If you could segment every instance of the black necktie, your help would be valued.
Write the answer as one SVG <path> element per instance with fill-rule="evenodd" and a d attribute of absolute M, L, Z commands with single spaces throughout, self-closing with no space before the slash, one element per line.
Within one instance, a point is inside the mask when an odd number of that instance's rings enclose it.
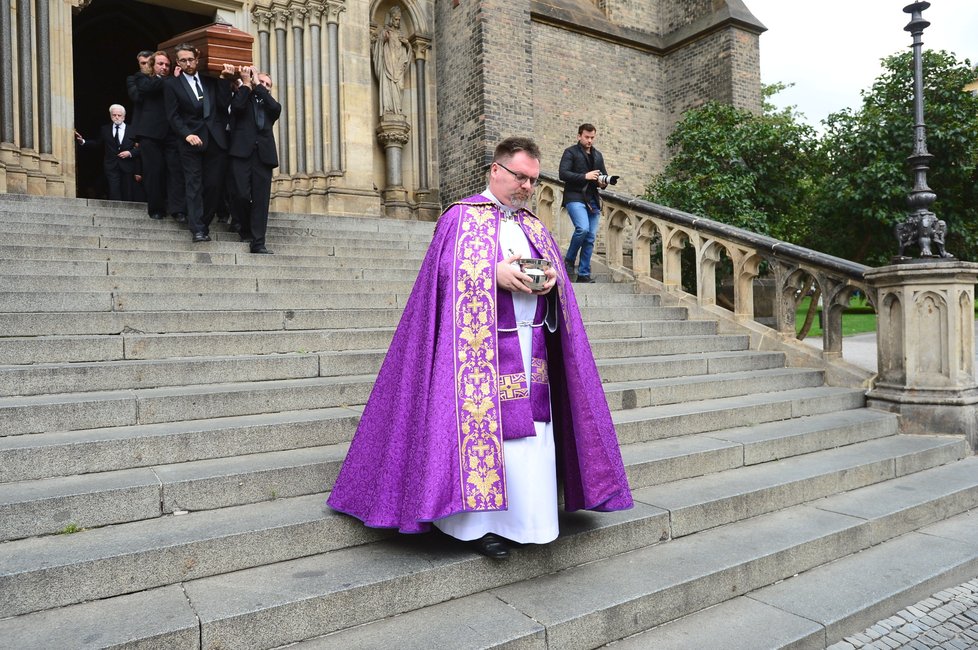
<path fill-rule="evenodd" d="M 116 142 L 117 147 L 121 144 L 119 138 L 119 125 L 115 125 L 114 128 L 114 138 Z"/>
<path fill-rule="evenodd" d="M 199 101 L 203 99 L 203 93 L 198 77 L 194 76 L 194 80 L 196 89 L 196 94 Z"/>
<path fill-rule="evenodd" d="M 265 125 L 265 118 L 264 111 L 262 105 L 262 100 L 256 96 L 255 98 L 254 107 L 255 116 L 257 129 L 262 130 Z"/>

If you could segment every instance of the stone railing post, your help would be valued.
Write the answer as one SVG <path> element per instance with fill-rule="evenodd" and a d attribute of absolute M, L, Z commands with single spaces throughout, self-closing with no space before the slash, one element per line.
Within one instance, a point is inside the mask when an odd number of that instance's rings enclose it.
<path fill-rule="evenodd" d="M 866 279 L 877 291 L 877 331 L 879 372 L 875 387 L 866 395 L 869 406 L 901 414 L 901 426 L 904 430 L 966 435 L 973 449 L 978 447 L 978 386 L 975 380 L 974 286 L 978 278 L 978 263 L 942 261 L 892 265 L 867 271 Z"/>

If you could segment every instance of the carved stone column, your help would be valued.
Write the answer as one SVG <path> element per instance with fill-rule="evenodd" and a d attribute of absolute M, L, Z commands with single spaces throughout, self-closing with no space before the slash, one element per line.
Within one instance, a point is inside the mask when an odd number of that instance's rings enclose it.
<path fill-rule="evenodd" d="M 340 174 L 344 168 L 341 158 L 340 82 L 339 73 L 339 21 L 340 13 L 346 10 L 345 0 L 327 0 L 327 25 L 328 69 L 330 144 L 330 152 L 329 169 L 331 173 Z"/>
<path fill-rule="evenodd" d="M 417 121 L 418 129 L 417 138 L 419 155 L 418 166 L 418 192 L 426 193 L 429 188 L 428 167 L 428 140 L 427 117 L 426 78 L 425 66 L 427 58 L 427 54 L 430 49 L 431 42 L 429 38 L 416 34 L 410 38 L 415 59 L 415 74 L 417 94 Z"/>
<path fill-rule="evenodd" d="M 287 30 L 291 17 L 291 12 L 285 7 L 275 6 L 273 10 L 275 25 L 276 51 L 276 73 L 280 90 L 279 100 L 283 107 L 278 123 L 279 171 L 280 175 L 288 175 L 290 171 L 289 123 L 290 101 L 288 69 L 288 57 Z"/>
<path fill-rule="evenodd" d="M 326 10 L 325 4 L 313 2 L 308 4 L 309 16 L 311 63 L 311 96 L 312 106 L 311 111 L 312 133 L 312 172 L 317 173 L 324 171 L 323 158 L 323 128 L 322 57 L 322 38 L 321 19 Z"/>
<path fill-rule="evenodd" d="M 0 176 L 3 182 L 2 191 L 22 193 L 26 192 L 26 174 L 20 179 L 11 169 L 19 164 L 19 154 L 15 142 L 14 86 L 13 61 L 13 22 L 10 2 L 0 2 Z M 23 189 L 18 188 L 22 182 Z"/>
<path fill-rule="evenodd" d="M 978 278 L 978 264 L 965 262 L 926 262 L 888 266 L 869 270 L 865 276 L 868 283 L 877 290 L 877 307 L 878 375 L 875 386 L 867 395 L 867 405 L 902 415 L 901 427 L 906 430 L 966 435 L 973 448 L 978 448 L 978 385 L 975 380 L 974 286 Z"/>
<path fill-rule="evenodd" d="M 404 145 L 407 144 L 410 128 L 406 116 L 389 113 L 382 116 L 376 131 L 378 141 L 385 150 L 386 164 L 386 187 L 382 192 L 387 216 L 404 219 L 410 218 L 411 214 L 407 199 L 407 192 L 403 185 L 402 170 L 402 153 Z"/>
<path fill-rule="evenodd" d="M 302 2 L 291 2 L 290 7 L 293 38 L 293 50 L 292 59 L 295 87 L 293 96 L 294 100 L 295 133 L 296 151 L 296 172 L 303 175 L 307 172 L 306 149 L 307 142 L 306 133 L 305 89 L 306 83 L 304 61 L 304 32 L 305 20 L 308 10 Z"/>
<path fill-rule="evenodd" d="M 252 11 L 252 20 L 257 25 L 259 49 L 259 64 L 260 72 L 265 72 L 270 74 L 271 63 L 270 62 L 270 26 L 275 14 L 270 9 L 256 6 Z M 281 80 L 275 80 L 276 82 L 281 83 Z"/>

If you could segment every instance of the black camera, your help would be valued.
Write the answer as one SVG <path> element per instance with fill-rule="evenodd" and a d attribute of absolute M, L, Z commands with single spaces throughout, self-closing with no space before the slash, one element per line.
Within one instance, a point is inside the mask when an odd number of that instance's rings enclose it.
<path fill-rule="evenodd" d="M 602 174 L 598 176 L 598 182 L 602 184 L 617 185 L 620 176 L 615 175 L 608 175 Z"/>

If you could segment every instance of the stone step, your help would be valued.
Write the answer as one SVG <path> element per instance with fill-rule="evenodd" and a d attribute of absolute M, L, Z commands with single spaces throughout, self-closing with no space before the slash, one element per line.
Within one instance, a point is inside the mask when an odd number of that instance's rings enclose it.
<path fill-rule="evenodd" d="M 322 266 L 341 267 L 353 265 L 357 267 L 384 266 L 390 265 L 418 269 L 421 261 L 421 253 L 407 251 L 403 254 L 377 249 L 361 248 L 336 250 L 320 248 L 305 251 L 280 249 L 273 256 L 249 254 L 247 244 L 206 242 L 194 245 L 189 240 L 164 247 L 147 244 L 134 248 L 106 248 L 79 246 L 75 243 L 60 245 L 51 243 L 45 237 L 32 242 L 17 244 L 7 241 L 0 245 L 0 259 L 14 260 L 19 259 L 75 261 L 109 260 L 115 261 L 212 264 L 273 265 L 295 264 L 303 266 Z M 143 240 L 129 240 L 135 242 Z"/>
<path fill-rule="evenodd" d="M 248 251 L 249 244 L 238 241 L 223 241 L 215 240 L 199 243 L 193 243 L 189 232 L 185 232 L 183 239 L 147 239 L 139 237 L 106 236 L 73 238 L 66 236 L 46 236 L 41 240 L 48 245 L 91 245 L 91 240 L 96 239 L 95 246 L 104 249 L 133 251 L 138 250 L 195 251 L 199 249 L 221 253 Z M 410 242 L 402 249 L 392 248 L 366 240 L 352 240 L 342 245 L 335 245 L 328 238 L 317 242 L 310 238 L 303 243 L 277 243 L 278 254 L 297 256 L 331 256 L 341 253 L 347 257 L 357 256 L 378 259 L 415 259 L 420 262 L 427 247 L 424 242 Z M 39 239 L 33 236 L 12 234 L 5 236 L 11 245 L 30 245 Z"/>
<path fill-rule="evenodd" d="M 790 420 L 635 443 L 621 446 L 630 485 L 633 490 L 727 470 L 844 446 L 893 435 L 897 432 L 897 418 L 891 414 L 865 409 L 847 411 L 796 418 Z"/>
<path fill-rule="evenodd" d="M 0 484 L 75 475 L 86 475 L 179 463 L 340 444 L 352 440 L 362 409 L 355 407 L 332 407 L 328 408 L 150 424 L 144 424 L 5 437 L 0 438 Z"/>
<path fill-rule="evenodd" d="M 185 241 L 188 232 L 186 228 L 178 229 L 165 222 L 154 228 L 158 222 L 146 221 L 121 222 L 110 225 L 74 224 L 56 224 L 4 221 L 0 212 L 0 232 L 5 240 L 13 235 L 26 235 L 36 239 L 47 239 L 51 235 L 72 237 L 80 240 L 86 237 L 99 237 L 105 239 L 141 239 L 149 241 Z M 402 236 L 386 233 L 371 233 L 352 231 L 336 231 L 288 228 L 277 228 L 272 224 L 267 235 L 268 241 L 274 241 L 278 244 L 342 247 L 365 247 L 410 250 L 419 243 L 427 247 L 431 236 L 406 234 Z M 210 235 L 212 240 L 236 243 L 241 243 L 239 234 L 229 230 L 227 226 L 212 224 Z"/>
<path fill-rule="evenodd" d="M 321 377 L 248 383 L 230 383 L 128 390 L 0 398 L 0 418 L 5 424 L 0 436 L 52 432 L 225 417 L 364 404 L 375 379 L 375 375 L 354 375 L 338 377 Z"/>
<path fill-rule="evenodd" d="M 305 330 L 283 330 L 272 332 L 224 332 L 181 334 L 125 335 L 127 359 L 161 359 L 171 357 L 184 357 L 216 355 L 293 353 L 305 354 L 323 351 L 345 351 L 365 349 L 387 348 L 393 335 L 393 328 L 363 328 L 359 329 Z"/>
<path fill-rule="evenodd" d="M 816 504 L 826 511 L 839 504 L 854 515 L 881 519 L 889 512 L 899 516 L 889 487 L 912 493 L 919 502 L 929 497 L 936 507 L 929 511 L 921 509 L 913 526 L 929 525 L 790 578 L 627 639 L 613 646 L 625 650 L 707 647 L 717 638 L 725 639 L 724 648 L 795 647 L 825 647 L 866 628 L 939 591 L 963 583 L 978 574 L 978 513 L 962 512 L 977 505 L 970 483 L 978 467 L 973 457 L 960 462 L 855 492 L 824 499 Z M 783 639 L 780 645 L 769 644 L 772 638 Z M 945 504 L 936 500 L 944 496 Z M 803 639 L 811 645 L 801 645 Z"/>
<path fill-rule="evenodd" d="M 239 264 L 217 265 L 149 263 L 125 262 L 107 262 L 109 276 L 206 278 L 227 277 L 243 277 L 259 279 L 320 279 L 326 281 L 363 279 L 413 281 L 417 274 L 417 263 L 403 264 L 400 269 L 393 265 L 382 268 L 356 267 L 337 267 L 282 265 L 247 265 Z M 0 269 L 5 268 L 0 260 Z M 40 262 L 36 268 L 43 268 Z M 57 267 L 50 272 L 57 273 Z"/>
<path fill-rule="evenodd" d="M 346 278 L 327 280 L 316 278 L 267 278 L 231 277 L 148 277 L 114 276 L 87 277 L 82 276 L 0 276 L 0 284 L 8 292 L 64 293 L 89 292 L 164 293 L 288 293 L 334 293 L 380 294 L 409 293 L 414 285 L 413 280 L 386 280 Z"/>
<path fill-rule="evenodd" d="M 112 293 L 107 291 L 103 292 L 91 292 L 73 291 L 53 293 L 38 293 L 31 291 L 11 291 L 1 290 L 0 295 L 0 303 L 3 307 L 4 312 L 11 313 L 38 312 L 58 313 L 63 312 L 103 312 L 112 311 L 114 306 Z"/>
<path fill-rule="evenodd" d="M 191 294 L 143 293 L 122 291 L 112 293 L 114 311 L 160 311 L 168 308 L 181 311 L 191 311 L 195 310 L 212 311 L 263 309 L 289 309 L 304 310 L 329 309 L 404 308 L 409 293 L 396 294 L 328 293 L 324 292 L 291 294 L 267 293 L 235 293 Z"/>
<path fill-rule="evenodd" d="M 823 371 L 803 368 L 778 368 L 772 369 L 693 376 L 684 376 L 656 379 L 647 379 L 605 383 L 604 387 L 609 406 L 613 410 L 630 409 L 708 399 L 721 398 L 821 386 L 824 382 Z"/>
<path fill-rule="evenodd" d="M 94 248 L 84 248 L 76 246 L 46 246 L 37 242 L 32 245 L 18 245 L 0 244 L 0 259 L 14 260 L 96 261 L 103 260 L 144 262 L 211 264 L 236 264 L 236 257 L 259 257 L 241 252 L 232 252 L 218 253 L 200 249 L 187 251 L 141 250 L 113 250 Z M 276 257 L 278 264 L 288 263 L 288 256 Z M 315 257 L 314 260 L 322 260 L 322 257 Z"/>
<path fill-rule="evenodd" d="M 321 359 L 317 354 L 297 353 L 287 354 L 248 354 L 186 358 L 81 362 L 36 363 L 29 365 L 0 365 L 0 396 L 6 397 L 85 392 L 92 390 L 110 391 L 158 387 L 220 383 L 232 380 L 239 382 L 252 382 L 320 376 Z M 0 350 L 4 350 L 5 339 L 0 338 Z M 331 371 L 325 376 L 334 376 L 339 373 Z M 47 337 L 39 337 L 41 341 L 49 341 Z"/>
<path fill-rule="evenodd" d="M 635 499 L 669 511 L 672 538 L 680 537 L 756 515 L 781 509 L 842 491 L 854 489 L 962 459 L 968 454 L 967 442 L 961 437 L 915 435 L 896 435 L 771 462 L 633 490 Z"/>
<path fill-rule="evenodd" d="M 393 327 L 365 328 L 354 330 L 336 328 L 323 330 L 304 329 L 243 332 L 201 332 L 189 333 L 8 337 L 0 338 L 0 357 L 8 363 L 0 366 L 0 396 L 31 395 L 216 383 L 227 380 L 250 381 L 319 376 L 377 373 L 393 334 Z M 783 367 L 783 354 L 746 351 L 628 358 L 598 359 L 599 372 L 605 381 L 634 381 L 687 375 L 712 374 Z M 684 321 L 660 321 L 660 325 L 680 324 Z"/>
<path fill-rule="evenodd" d="M 620 307 L 637 308 L 658 307 L 662 301 L 658 295 L 648 294 L 620 293 L 616 292 L 614 283 L 597 283 L 589 285 L 573 285 L 579 308 L 598 308 L 606 310 L 615 309 Z"/>
<path fill-rule="evenodd" d="M 25 337 L 39 335 L 53 336 L 133 333 L 230 332 L 347 328 L 352 324 L 362 327 L 394 327 L 398 322 L 403 311 L 398 308 L 327 309 L 302 310 L 258 308 L 254 310 L 198 311 L 170 311 L 122 312 L 0 313 L 0 331 L 9 336 Z M 658 308 L 652 313 L 656 314 L 670 308 Z"/>
<path fill-rule="evenodd" d="M 150 577 L 141 579 L 129 573 L 136 561 L 131 557 L 148 551 L 144 547 L 148 543 L 155 552 L 159 552 L 159 536 L 171 541 L 175 528 L 184 544 L 202 544 L 220 559 L 232 553 L 231 547 L 220 553 L 217 547 L 231 543 L 246 557 L 242 562 L 254 562 L 254 558 L 263 554 L 247 550 L 248 544 L 254 541 L 236 537 L 229 542 L 226 527 L 230 521 L 242 525 L 244 531 L 253 530 L 257 521 L 263 521 L 269 511 L 268 503 L 260 503 L 251 508 L 233 508 L 235 515 L 228 514 L 227 509 L 214 513 L 213 519 L 221 523 L 219 539 L 206 539 L 214 535 L 212 527 L 194 530 L 192 542 L 185 537 L 192 529 L 186 519 L 165 518 L 158 521 L 155 530 L 146 522 L 137 522 L 131 526 L 117 526 L 84 533 L 75 537 L 58 537 L 26 541 L 0 546 L 0 570 L 11 564 L 21 567 L 20 573 L 38 574 L 49 570 L 55 563 L 77 565 L 79 547 L 88 561 L 92 554 L 103 554 L 100 564 L 90 565 L 86 570 L 109 574 L 100 578 L 76 573 L 75 579 L 66 584 L 101 584 L 96 597 L 106 597 L 165 584 L 172 578 L 173 567 L 165 567 L 160 571 L 145 570 Z M 251 487 L 242 491 L 229 486 L 236 480 L 241 484 L 261 483 L 258 493 L 270 489 L 275 503 L 281 503 L 281 511 L 275 519 L 290 521 L 292 503 L 301 503 L 302 523 L 308 523 L 309 512 L 324 517 L 323 495 L 313 495 L 319 501 L 316 507 L 310 499 L 281 501 L 282 495 L 275 495 L 275 481 L 269 483 L 268 474 L 280 466 L 280 460 L 288 454 L 266 454 L 279 463 L 271 467 L 267 462 L 259 466 L 255 460 L 247 464 L 235 459 L 230 470 L 216 469 L 214 463 L 193 463 L 155 468 L 162 481 L 164 512 L 170 512 L 188 502 L 213 504 L 215 499 L 224 501 L 228 499 L 227 491 L 239 492 L 237 499 L 249 499 L 256 491 Z M 864 473 L 863 480 L 850 480 L 844 487 L 852 488 L 887 479 L 892 475 L 884 472 L 867 473 L 865 468 L 885 462 L 884 440 L 859 444 L 821 454 L 822 472 L 795 478 L 796 492 L 811 499 L 816 497 L 828 471 L 846 475 Z M 904 461 L 903 470 L 921 471 L 941 461 L 941 454 L 956 445 L 946 439 L 932 440 L 907 436 L 891 447 L 896 456 L 890 457 L 891 465 Z M 87 588 L 71 596 L 62 578 L 49 583 L 62 592 L 58 597 L 45 598 L 34 589 L 31 594 L 11 598 L 9 602 L 28 601 L 32 605 L 13 611 L 0 610 L 0 615 L 20 614 L 41 608 L 38 603 L 50 608 L 93 596 Z M 279 548 L 274 552 L 297 557 L 336 548 L 355 546 L 364 542 L 362 528 L 351 519 L 333 517 L 336 527 L 350 535 L 346 539 L 334 530 L 330 537 L 329 548 L 313 548 L 297 553 Z M 195 557 L 194 571 L 185 571 L 184 578 L 222 573 L 230 570 L 225 561 L 218 562 L 216 567 L 204 561 L 206 557 Z M 744 509 L 726 499 L 716 497 L 714 509 L 728 510 L 727 516 L 731 519 L 744 516 Z M 319 464 L 329 463 L 335 466 L 339 461 L 334 449 L 313 449 L 306 455 L 323 459 Z M 671 509 L 672 538 L 689 532 L 684 526 L 685 510 L 678 520 L 675 509 Z M 718 483 L 729 488 L 737 488 L 736 472 L 729 471 L 716 475 Z M 125 587 L 107 587 L 120 574 L 106 566 L 113 563 L 124 565 Z M 300 485 L 290 484 L 289 490 L 300 490 L 308 468 L 300 466 L 297 470 Z M 183 556 L 187 549 L 171 549 L 163 559 L 170 564 L 176 556 Z M 759 481 L 753 488 L 753 495 L 772 489 L 767 482 Z M 337 467 L 321 469 L 327 475 L 326 484 L 332 483 Z M 151 555 L 140 560 L 146 568 L 161 559 Z M 271 559 L 266 554 L 261 563 L 289 559 L 277 554 Z M 764 512 L 777 509 L 785 503 L 770 503 Z M 58 562 L 49 559 L 59 553 L 66 556 Z M 0 595 L 8 586 L 7 581 L 0 581 Z M 220 488 L 225 493 L 218 495 L 201 493 L 211 493 Z M 255 477 L 241 472 L 246 466 Z M 76 498 L 72 504 L 78 510 L 82 510 Z M 35 495 L 46 488 L 42 486 L 34 489 Z M 745 468 L 740 474 L 748 474 L 753 470 Z M 156 577 L 162 572 L 167 576 L 164 580 Z M 788 497 L 783 502 L 798 503 Z M 16 591 L 17 584 L 9 587 Z"/>
<path fill-rule="evenodd" d="M 187 228 L 169 219 L 158 221 L 150 220 L 146 213 L 145 204 L 116 202 L 90 199 L 59 199 L 60 204 L 47 197 L 21 196 L 6 194 L 0 197 L 0 213 L 13 220 L 46 223 L 69 223 L 58 219 L 85 219 L 97 225 L 119 223 L 146 223 L 183 230 Z M 394 220 L 378 217 L 326 216 L 309 214 L 270 212 L 270 224 L 294 226 L 314 230 L 404 234 L 433 232 L 435 224 L 431 222 Z"/>
<path fill-rule="evenodd" d="M 54 275 L 81 277 L 91 276 L 96 277 L 108 275 L 108 262 L 95 260 L 91 261 L 34 260 L 30 259 L 0 259 L 0 274 L 7 276 L 26 276 L 33 277 L 37 276 Z M 179 265 L 185 268 L 195 268 L 195 265 Z"/>
<path fill-rule="evenodd" d="M 346 443 L 269 452 L 82 475 L 0 484 L 0 540 L 10 540 L 157 518 L 174 512 L 209 510 L 323 492 L 324 485 L 332 485 L 348 447 Z"/>
<path fill-rule="evenodd" d="M 640 321 L 596 322 L 585 323 L 589 340 L 603 339 L 656 337 L 691 335 L 715 335 L 717 331 L 717 322 L 708 321 L 669 320 L 649 320 Z"/>
<path fill-rule="evenodd" d="M 67 312 L 56 313 L 31 311 L 19 313 L 0 313 L 0 331 L 8 336 L 117 334 L 125 332 L 148 333 L 162 333 L 225 331 L 261 331 L 346 328 L 355 323 L 359 327 L 395 327 L 400 320 L 402 309 L 395 307 L 388 308 L 332 309 L 259 308 L 250 310 L 198 311 L 161 310 L 140 312 Z M 654 322 L 682 319 L 686 310 L 670 307 L 652 307 L 636 311 L 636 316 Z M 590 328 L 592 317 L 599 319 L 606 315 L 606 310 L 585 308 L 581 311 Z M 596 319 L 593 323 L 604 322 Z"/>
<path fill-rule="evenodd" d="M 509 563 L 493 565 L 440 535 L 404 536 L 265 566 L 182 582 L 188 609 L 198 616 L 203 647 L 274 647 L 310 638 L 304 647 L 333 648 L 373 647 L 364 639 L 401 638 L 426 642 L 459 627 L 454 609 L 429 607 L 453 599 L 469 613 L 465 622 L 486 634 L 489 627 L 498 638 L 525 636 L 512 631 L 517 624 L 531 637 L 545 631 L 549 647 L 590 648 L 648 630 L 690 611 L 701 610 L 909 532 L 923 521 L 972 507 L 978 502 L 978 476 L 971 466 L 951 480 L 945 475 L 933 477 L 929 493 L 901 488 L 900 479 L 869 488 L 885 490 L 893 506 L 883 515 L 870 516 L 825 508 L 817 501 L 762 515 L 661 544 L 654 543 L 669 529 L 664 513 L 639 502 L 632 512 L 601 515 L 582 513 L 565 517 L 559 541 L 545 547 L 524 547 Z M 64 622 L 98 617 L 110 634 L 136 617 L 112 617 L 112 613 L 135 608 L 150 594 L 160 594 L 166 588 L 7 619 L 0 628 L 12 640 L 32 629 L 58 634 Z M 503 611 L 472 606 L 488 596 L 507 606 Z M 628 523 L 642 539 L 623 533 L 621 519 L 632 516 Z M 422 638 L 400 636 L 410 629 L 432 630 Z M 129 633 L 140 636 L 135 623 L 129 623 Z M 313 638 L 337 631 L 332 637 Z"/>
<path fill-rule="evenodd" d="M 620 307 L 613 309 L 608 309 L 597 307 L 580 306 L 583 319 L 588 323 L 597 322 L 606 322 L 660 320 L 686 319 L 688 312 L 684 307 Z"/>
<path fill-rule="evenodd" d="M 159 518 L 83 531 L 74 534 L 25 539 L 0 545 L 0 618 L 169 585 L 206 576 L 215 575 L 376 541 L 394 535 L 388 531 L 368 528 L 324 506 L 325 494 L 314 494 L 182 515 L 166 515 Z"/>
<path fill-rule="evenodd" d="M 161 359 L 175 357 L 185 357 L 304 353 L 384 348 L 390 345 L 394 327 L 375 328 L 363 327 L 355 329 L 302 329 L 231 332 L 224 331 L 152 334 L 134 333 L 98 335 L 11 336 L 0 338 L 0 357 L 10 364 L 51 364 L 59 361 L 72 363 L 99 361 Z M 636 324 L 633 330 L 636 336 L 658 327 L 678 335 L 684 332 L 684 321 L 662 321 Z M 604 340 L 599 334 L 616 335 L 621 333 L 598 327 L 598 336 L 590 336 L 593 341 Z M 693 357 L 685 355 L 685 366 L 706 366 L 705 357 L 698 364 Z M 4 366 L 0 366 L 0 395 L 5 391 L 2 387 Z M 618 339 L 618 346 L 606 349 L 614 353 L 623 343 Z M 637 344 L 646 339 L 634 338 L 627 341 Z"/>
<path fill-rule="evenodd" d="M 403 595 L 414 601 L 423 575 L 472 576 L 444 589 L 432 590 L 425 598 L 432 600 L 472 592 L 480 581 L 492 584 L 592 560 L 609 552 L 622 552 L 655 542 L 667 524 L 661 514 L 639 506 L 632 511 L 595 516 L 584 514 L 562 516 L 562 538 L 547 547 L 549 553 L 523 569 L 500 567 L 480 579 L 474 576 L 485 571 L 487 560 L 441 535 L 410 536 L 317 555 L 307 559 L 326 563 L 337 577 L 346 579 L 361 571 L 361 577 L 342 590 L 353 596 L 363 589 L 363 580 L 374 576 L 382 580 L 389 572 L 391 558 L 398 557 L 404 572 L 417 575 L 409 580 L 412 593 Z M 42 647 L 69 647 L 80 638 L 95 634 L 101 647 L 142 640 L 150 627 L 154 643 L 164 647 L 199 647 L 200 629 L 188 625 L 200 600 L 208 597 L 202 594 L 189 601 L 182 588 L 195 584 L 200 590 L 223 589 L 221 585 L 192 580 L 181 583 L 178 598 L 172 587 L 164 587 L 112 598 L 0 620 L 0 633 L 11 648 Z M 324 582 L 322 569 L 291 571 L 291 564 L 301 559 L 279 564 L 290 572 L 266 583 L 269 588 L 296 580 L 310 582 L 317 587 Z M 331 613 L 327 609 L 323 615 L 315 615 L 307 629 L 314 630 L 327 626 L 342 625 L 348 613 L 339 609 Z M 244 644 L 233 642 L 225 648 L 270 647 L 271 636 L 262 632 Z M 227 600 L 229 611 L 244 605 L 244 601 Z M 141 616 L 152 616 L 155 620 L 147 627 L 141 623 Z M 396 599 L 396 590 L 391 590 L 383 600 Z M 212 640 L 206 639 L 207 647 L 215 647 Z M 182 556 L 175 570 L 181 570 Z M 236 577 L 239 571 L 223 575 Z M 188 629 L 193 629 L 196 636 L 188 635 Z"/>
<path fill-rule="evenodd" d="M 865 394 L 862 390 L 837 387 L 821 387 L 796 389 L 753 395 L 695 401 L 683 403 L 613 411 L 612 416 L 620 444 L 626 444 L 659 439 L 787 420 L 800 417 L 857 409 L 865 406 Z"/>
<path fill-rule="evenodd" d="M 603 382 L 625 382 L 637 380 L 699 375 L 779 368 L 785 367 L 785 355 L 780 352 L 758 352 L 746 350 L 738 351 L 648 356 L 605 358 L 596 359 L 597 367 Z"/>
<path fill-rule="evenodd" d="M 596 358 L 621 358 L 639 356 L 686 354 L 697 352 L 713 352 L 747 350 L 749 346 L 749 337 L 741 335 L 694 335 L 686 336 L 649 337 L 640 339 L 610 339 L 591 341 L 592 350 Z"/>
<path fill-rule="evenodd" d="M 0 231 L 21 232 L 23 227 L 32 227 L 36 229 L 27 232 L 37 232 L 37 228 L 44 228 L 40 233 L 57 232 L 57 226 L 100 228 L 105 231 L 109 231 L 129 228 L 149 232 L 186 232 L 187 227 L 170 219 L 152 220 L 145 214 L 115 214 L 111 212 L 89 211 L 85 214 L 55 213 L 37 213 L 10 211 L 0 204 Z M 333 234 L 341 238 L 373 238 L 405 241 L 409 240 L 430 241 L 434 224 L 411 222 L 414 227 L 401 226 L 392 228 L 383 224 L 365 223 L 358 226 L 353 220 L 316 218 L 312 219 L 295 219 L 282 214 L 269 218 L 268 231 L 291 235 L 305 235 L 321 238 Z M 222 232 L 229 228 L 227 224 L 212 223 L 212 230 Z"/>

